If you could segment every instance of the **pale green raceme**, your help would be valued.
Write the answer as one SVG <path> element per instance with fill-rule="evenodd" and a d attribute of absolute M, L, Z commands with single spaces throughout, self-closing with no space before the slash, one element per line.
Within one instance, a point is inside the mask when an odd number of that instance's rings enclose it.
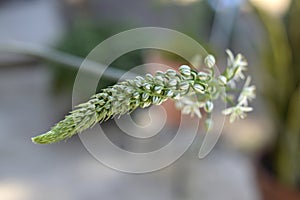
<path fill-rule="evenodd" d="M 228 67 L 221 76 L 215 77 L 214 69 L 215 63 L 215 59 L 212 55 L 208 55 L 204 60 L 205 66 L 204 70 L 199 71 L 192 69 L 187 65 L 183 65 L 179 68 L 179 72 L 170 69 L 164 72 L 158 71 L 153 75 L 147 73 L 144 77 L 138 76 L 132 80 L 127 80 L 116 84 L 110 87 L 104 89 L 99 93 L 92 96 L 90 100 L 85 103 L 81 104 L 61 121 L 56 124 L 49 132 L 32 138 L 32 142 L 40 144 L 48 144 L 58 142 L 66 139 L 91 127 L 96 124 L 117 116 L 132 112 L 139 107 L 144 108 L 153 105 L 159 105 L 168 99 L 174 100 L 178 108 L 185 114 L 201 116 L 200 107 L 209 114 L 213 109 L 213 101 L 220 97 L 227 101 L 225 90 L 231 89 L 235 89 L 235 83 L 239 78 L 243 78 L 242 72 L 248 64 L 240 54 L 235 58 L 231 52 L 227 50 L 228 56 Z M 231 106 L 238 106 L 239 110 L 231 108 L 230 111 L 225 112 L 225 114 L 230 114 L 237 118 L 240 116 L 244 117 L 246 115 L 241 110 L 250 111 L 248 104 L 244 106 L 243 102 L 248 103 L 246 93 L 251 101 L 254 97 L 254 90 L 249 95 L 249 86 L 242 89 L 248 89 L 248 93 L 244 92 L 243 101 Z M 240 112 L 234 113 L 235 110 Z"/>

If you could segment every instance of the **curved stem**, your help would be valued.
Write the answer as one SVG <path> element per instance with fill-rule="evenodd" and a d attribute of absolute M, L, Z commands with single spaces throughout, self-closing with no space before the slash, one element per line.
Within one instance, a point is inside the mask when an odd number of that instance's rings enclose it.
<path fill-rule="evenodd" d="M 73 55 L 63 52 L 47 47 L 35 44 L 16 41 L 11 41 L 4 43 L 0 43 L 0 52 L 9 53 L 14 53 L 31 56 L 39 59 L 48 60 L 54 62 L 63 64 L 71 68 L 78 70 L 80 67 L 83 61 L 85 61 L 86 67 L 84 68 L 86 72 L 92 74 L 90 75 L 96 74 L 103 73 L 103 76 L 110 78 L 114 80 L 118 80 L 125 72 L 125 71 L 115 68 L 111 67 L 106 69 L 106 66 L 102 64 L 89 60 Z M 130 73 L 126 72 L 130 76 L 134 77 L 138 74 Z"/>

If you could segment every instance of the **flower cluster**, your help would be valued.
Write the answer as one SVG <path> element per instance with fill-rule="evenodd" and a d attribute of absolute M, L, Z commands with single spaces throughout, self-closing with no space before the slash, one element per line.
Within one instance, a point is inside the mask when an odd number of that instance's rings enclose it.
<path fill-rule="evenodd" d="M 252 107 L 248 107 L 249 101 L 253 100 L 256 96 L 255 93 L 255 89 L 256 89 L 254 85 L 250 86 L 251 78 L 252 77 L 247 77 L 244 85 L 240 94 L 238 98 L 238 102 L 235 106 L 233 103 L 232 107 L 225 109 L 222 113 L 225 115 L 230 115 L 230 122 L 233 122 L 238 118 L 244 119 L 247 116 L 246 113 L 252 111 Z M 228 59 L 227 63 L 228 67 L 224 73 L 224 77 L 226 77 L 228 81 L 228 88 L 232 89 L 236 88 L 236 81 L 240 80 L 241 79 L 245 79 L 245 75 L 242 73 L 247 69 L 246 67 L 248 64 L 244 58 L 241 54 L 238 54 L 235 58 L 233 55 L 231 51 L 227 49 Z"/>
<path fill-rule="evenodd" d="M 144 77 L 138 76 L 134 79 L 120 82 L 110 87 L 103 89 L 100 93 L 96 94 L 87 102 L 79 105 L 63 120 L 58 123 L 47 133 L 32 138 L 33 143 L 46 144 L 57 142 L 68 138 L 83 131 L 99 122 L 102 122 L 108 119 L 134 111 L 138 107 L 144 108 L 153 105 L 159 105 L 168 99 L 173 99 L 177 108 L 181 110 L 183 114 L 197 115 L 201 119 L 200 107 L 208 114 L 212 112 L 213 108 L 213 100 L 226 96 L 225 91 L 231 81 L 236 81 L 237 77 L 244 78 L 242 73 L 247 65 L 240 53 L 235 59 L 231 52 L 227 51 L 229 57 L 228 64 L 229 66 L 223 74 L 216 78 L 214 73 L 215 59 L 212 55 L 208 55 L 204 61 L 206 67 L 203 71 L 199 71 L 192 69 L 187 65 L 183 65 L 179 68 L 179 72 L 170 69 L 165 72 L 158 71 L 153 75 L 147 73 Z M 255 88 L 249 85 L 251 79 L 247 79 L 246 83 L 238 99 L 239 103 L 234 107 L 225 110 L 224 114 L 231 114 L 231 120 L 239 117 L 243 118 L 245 116 L 244 112 L 249 112 L 248 101 L 255 97 L 254 92 Z"/>

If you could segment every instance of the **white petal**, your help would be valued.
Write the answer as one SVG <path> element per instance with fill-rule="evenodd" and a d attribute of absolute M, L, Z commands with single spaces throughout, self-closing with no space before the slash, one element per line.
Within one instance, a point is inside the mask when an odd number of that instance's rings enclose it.
<path fill-rule="evenodd" d="M 191 112 L 191 107 L 189 106 L 185 106 L 185 108 L 184 106 L 182 110 L 181 110 L 183 114 L 190 114 Z"/>
<path fill-rule="evenodd" d="M 228 56 L 228 65 L 232 65 L 234 60 L 234 56 L 232 52 L 230 51 L 232 50 L 227 49 L 226 52 Z"/>
<path fill-rule="evenodd" d="M 249 86 L 251 81 L 251 77 L 249 76 L 248 76 L 245 82 L 244 87 L 245 88 Z"/>
<path fill-rule="evenodd" d="M 235 120 L 237 116 L 235 113 L 232 113 L 230 116 L 230 120 L 229 118 L 230 123 L 233 123 Z"/>
<path fill-rule="evenodd" d="M 249 112 L 253 110 L 253 108 L 251 107 L 240 107 L 240 109 L 244 112 Z"/>
<path fill-rule="evenodd" d="M 232 113 L 234 111 L 235 107 L 231 107 L 229 108 L 228 108 L 222 111 L 222 112 L 224 115 L 228 115 Z"/>
<path fill-rule="evenodd" d="M 194 109 L 193 111 L 197 116 L 199 118 L 203 117 L 202 116 L 200 111 L 199 108 Z"/>

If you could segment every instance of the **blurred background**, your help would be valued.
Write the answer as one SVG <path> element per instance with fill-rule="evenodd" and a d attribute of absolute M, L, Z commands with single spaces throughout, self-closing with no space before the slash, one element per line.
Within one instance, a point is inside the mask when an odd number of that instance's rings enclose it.
<path fill-rule="evenodd" d="M 7 200 L 61 199 L 65 200 L 98 199 L 174 199 L 233 200 L 300 199 L 300 107 L 300 28 L 298 20 L 300 16 L 300 0 L 153 0 L 149 1 L 129 0 L 108 0 L 104 1 L 90 0 L 0 0 L 0 163 L 0 199 Z M 184 155 L 172 165 L 157 172 L 138 175 L 122 173 L 102 165 L 87 152 L 77 136 L 66 141 L 50 145 L 34 145 L 29 138 L 47 131 L 66 114 L 72 109 L 72 88 L 78 67 L 91 50 L 102 41 L 117 33 L 130 29 L 145 26 L 163 27 L 176 30 L 186 34 L 197 41 L 218 58 L 217 65 L 221 68 L 226 65 L 225 49 L 230 48 L 235 52 L 244 54 L 249 62 L 249 72 L 257 88 L 257 98 L 253 103 L 254 110 L 246 120 L 241 120 L 234 124 L 225 123 L 222 135 L 215 148 L 205 159 L 198 160 L 197 153 L 203 138 L 200 131 L 194 143 Z M 130 52 L 115 60 L 111 65 L 124 71 L 147 62 L 157 62 L 171 65 L 176 68 L 183 62 L 181 58 L 168 52 L 148 49 Z M 111 132 L 113 140 L 127 148 L 133 143 L 120 136 L 114 122 L 110 120 L 103 125 Z M 99 84 L 99 89 L 116 82 L 110 78 L 102 78 Z M 176 123 L 176 112 L 169 109 L 171 127 Z"/>

